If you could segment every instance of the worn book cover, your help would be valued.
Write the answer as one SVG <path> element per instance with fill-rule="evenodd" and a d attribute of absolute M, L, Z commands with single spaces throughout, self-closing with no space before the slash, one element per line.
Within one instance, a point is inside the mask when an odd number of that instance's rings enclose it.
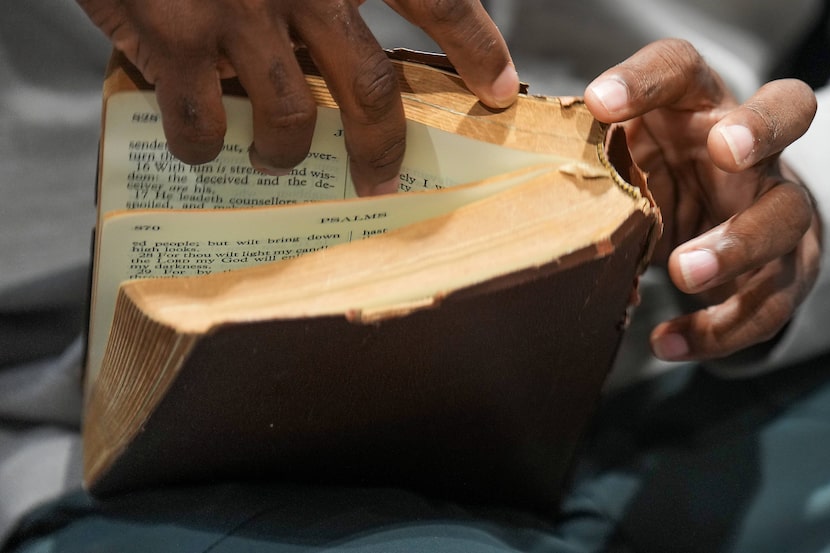
<path fill-rule="evenodd" d="M 152 90 L 117 56 L 106 83 L 84 435 L 86 486 L 100 496 L 143 487 L 229 479 L 272 478 L 332 483 L 412 486 L 441 493 L 545 507 L 554 506 L 621 339 L 639 278 L 660 231 L 660 218 L 642 175 L 631 161 L 621 135 L 596 122 L 579 99 L 522 95 L 514 107 L 497 112 L 483 107 L 452 72 L 396 59 L 408 124 L 408 147 L 398 194 L 358 199 L 351 184 L 336 105 L 311 67 L 306 78 L 320 106 L 317 131 L 307 161 L 284 178 L 258 174 L 247 161 L 251 106 L 232 82 L 227 87 L 228 134 L 222 156 L 206 166 L 186 166 L 168 155 Z"/>

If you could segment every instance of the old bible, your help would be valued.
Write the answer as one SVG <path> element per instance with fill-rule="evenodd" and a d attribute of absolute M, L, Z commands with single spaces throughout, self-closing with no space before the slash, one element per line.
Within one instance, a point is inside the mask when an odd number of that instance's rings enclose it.
<path fill-rule="evenodd" d="M 395 60 L 408 123 L 406 156 L 400 174 L 400 193 L 358 198 L 350 179 L 338 110 L 321 77 L 306 63 L 307 81 L 319 106 L 315 137 L 306 161 L 281 178 L 259 173 L 249 163 L 247 151 L 252 139 L 250 104 L 236 83 L 224 83 L 228 129 L 222 154 L 210 164 L 186 166 L 168 153 L 154 92 L 122 57 L 115 55 L 105 82 L 83 436 L 85 485 L 98 496 L 149 486 L 253 478 L 412 486 L 446 493 L 544 506 L 554 505 L 620 342 L 639 275 L 660 232 L 659 212 L 625 146 L 624 137 L 594 120 L 580 99 L 522 95 L 514 106 L 497 112 L 481 105 L 453 72 L 419 62 Z"/>

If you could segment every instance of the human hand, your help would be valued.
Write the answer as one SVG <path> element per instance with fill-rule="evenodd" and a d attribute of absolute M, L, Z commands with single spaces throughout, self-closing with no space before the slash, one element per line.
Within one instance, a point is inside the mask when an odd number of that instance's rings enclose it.
<path fill-rule="evenodd" d="M 405 121 L 396 77 L 391 64 L 357 11 L 363 0 L 150 0 L 76 0 L 92 20 L 155 87 L 170 151 L 188 164 L 210 162 L 221 151 L 226 125 L 218 79 L 237 76 L 252 101 L 254 139 L 249 153 L 253 166 L 270 174 L 284 174 L 306 158 L 316 119 L 316 107 L 293 52 L 295 44 L 302 43 L 308 48 L 340 107 L 353 179 L 359 194 L 392 192 L 398 189 L 398 172 L 405 148 Z M 490 107 L 507 107 L 518 94 L 518 79 L 505 43 L 478 0 L 386 0 L 393 9 L 432 36 L 446 52 L 470 88 Z"/>
<path fill-rule="evenodd" d="M 596 118 L 609 123 L 623 122 L 634 159 L 649 176 L 649 186 L 664 217 L 664 234 L 655 253 L 654 262 L 666 264 L 671 281 L 682 291 L 696 296 L 703 308 L 658 325 L 651 334 L 651 347 L 657 356 L 666 360 L 717 359 L 776 336 L 814 285 L 821 255 L 820 222 L 807 189 L 780 161 L 779 153 L 808 129 L 817 108 L 814 94 L 804 83 L 794 80 L 772 81 L 758 90 L 746 103 L 740 105 L 690 43 L 670 39 L 649 45 L 626 61 L 600 75 L 586 90 L 586 103 Z"/>

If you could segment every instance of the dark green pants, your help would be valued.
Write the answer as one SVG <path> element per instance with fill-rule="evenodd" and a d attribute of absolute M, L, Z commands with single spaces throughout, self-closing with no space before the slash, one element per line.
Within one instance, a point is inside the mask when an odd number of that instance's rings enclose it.
<path fill-rule="evenodd" d="M 693 369 L 682 369 L 631 389 L 606 401 L 585 452 L 581 456 L 571 489 L 559 514 L 533 513 L 493 506 L 462 505 L 398 489 L 321 488 L 284 484 L 223 483 L 209 486 L 141 492 L 96 505 L 80 491 L 32 513 L 16 530 L 4 552 L 176 552 L 365 551 L 494 552 L 498 551 L 777 552 L 830 552 L 830 357 L 825 357 L 770 375 L 746 381 L 723 381 Z"/>

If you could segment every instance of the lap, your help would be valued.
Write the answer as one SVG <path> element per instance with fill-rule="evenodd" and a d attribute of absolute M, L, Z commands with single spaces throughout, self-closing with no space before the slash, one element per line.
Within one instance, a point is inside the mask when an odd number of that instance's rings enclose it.
<path fill-rule="evenodd" d="M 79 491 L 33 513 L 19 528 L 8 547 L 14 552 L 111 550 L 124 551 L 413 551 L 750 551 L 817 551 L 830 542 L 830 358 L 824 358 L 750 381 L 723 381 L 694 370 L 675 371 L 608 399 L 575 472 L 573 484 L 560 513 L 534 513 L 500 506 L 464 505 L 398 489 L 339 488 L 268 483 L 230 483 L 129 494 L 98 504 Z"/>
<path fill-rule="evenodd" d="M 575 493 L 590 498 L 613 519 L 603 549 L 630 551 L 684 551 L 777 552 L 818 551 L 830 543 L 830 355 L 765 376 L 748 380 L 722 380 L 697 370 L 666 375 L 609 401 L 597 423 L 597 432 L 583 459 Z"/>

